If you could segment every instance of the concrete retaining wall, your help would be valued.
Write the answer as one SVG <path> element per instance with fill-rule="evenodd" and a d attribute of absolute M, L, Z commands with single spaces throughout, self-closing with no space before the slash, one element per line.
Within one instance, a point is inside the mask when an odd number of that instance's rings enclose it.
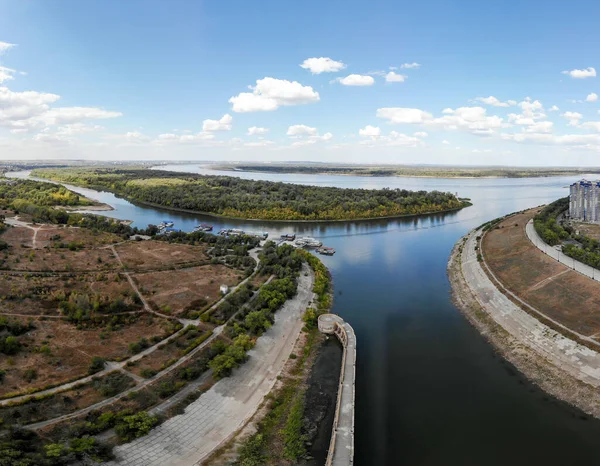
<path fill-rule="evenodd" d="M 328 334 L 335 334 L 343 346 L 343 357 L 332 433 L 326 466 L 344 466 L 353 464 L 354 456 L 354 417 L 355 393 L 356 338 L 352 327 L 340 317 L 334 314 L 324 314 L 319 317 L 318 324 L 319 330 Z"/>
<path fill-rule="evenodd" d="M 597 271 L 592 267 L 574 259 L 562 253 L 560 246 L 551 246 L 544 242 L 535 230 L 533 220 L 530 220 L 526 226 L 526 234 L 530 241 L 539 249 L 550 257 L 556 260 L 566 266 L 584 275 L 597 281 L 600 281 L 600 271 Z"/>

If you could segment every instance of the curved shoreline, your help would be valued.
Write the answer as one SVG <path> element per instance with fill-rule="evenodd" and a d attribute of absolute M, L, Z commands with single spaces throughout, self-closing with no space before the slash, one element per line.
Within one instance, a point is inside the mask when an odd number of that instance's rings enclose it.
<path fill-rule="evenodd" d="M 357 221 L 362 222 L 378 220 L 385 220 L 426 216 L 456 212 L 473 205 L 471 202 L 465 202 L 463 206 L 437 211 L 433 211 L 416 214 L 402 214 L 389 216 L 373 217 L 364 217 L 353 219 L 274 219 L 254 218 L 236 217 L 207 212 L 162 205 L 150 202 L 130 198 L 106 189 L 104 187 L 89 185 L 91 186 L 74 185 L 70 183 L 43 178 L 38 178 L 48 182 L 58 183 L 64 186 L 70 184 L 85 189 L 89 189 L 101 192 L 108 192 L 135 205 L 146 206 L 154 208 L 177 212 L 180 212 L 217 218 L 242 221 L 259 222 L 290 223 L 316 223 L 339 222 L 352 222 Z M 113 211 L 114 206 L 110 206 Z"/>
<path fill-rule="evenodd" d="M 449 259 L 447 271 L 451 287 L 452 298 L 456 307 L 504 359 L 511 364 L 532 383 L 559 400 L 579 409 L 592 416 L 600 419 L 600 390 L 576 377 L 566 370 L 551 362 L 549 354 L 542 354 L 534 349 L 508 329 L 502 326 L 480 303 L 464 277 L 462 265 L 462 251 L 469 237 L 475 234 L 476 230 L 472 230 L 455 244 Z"/>
<path fill-rule="evenodd" d="M 180 208 L 164 206 L 157 204 L 144 201 L 135 200 L 112 193 L 113 194 L 122 198 L 133 204 L 174 211 L 225 219 L 242 221 L 261 222 L 292 223 L 317 223 L 340 222 L 351 222 L 358 221 L 362 222 L 380 220 L 386 220 L 402 218 L 418 217 L 455 212 L 463 209 L 472 205 L 470 202 L 463 206 L 451 209 L 447 209 L 439 211 L 434 211 L 417 214 L 404 214 L 391 216 L 373 217 L 350 219 L 325 219 L 321 220 L 317 219 L 291 219 L 287 220 L 283 219 L 272 219 L 254 218 L 236 217 L 217 214 Z"/>

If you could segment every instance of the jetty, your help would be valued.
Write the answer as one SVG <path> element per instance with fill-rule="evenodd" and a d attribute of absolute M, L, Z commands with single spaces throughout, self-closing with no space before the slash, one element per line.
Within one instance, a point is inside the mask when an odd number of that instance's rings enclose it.
<path fill-rule="evenodd" d="M 353 328 L 340 317 L 334 314 L 324 314 L 318 317 L 318 328 L 322 333 L 335 335 L 341 343 L 343 347 L 342 365 L 341 369 L 333 427 L 327 459 L 326 466 L 344 466 L 353 465 L 354 455 L 354 427 L 355 391 L 356 337 Z"/>

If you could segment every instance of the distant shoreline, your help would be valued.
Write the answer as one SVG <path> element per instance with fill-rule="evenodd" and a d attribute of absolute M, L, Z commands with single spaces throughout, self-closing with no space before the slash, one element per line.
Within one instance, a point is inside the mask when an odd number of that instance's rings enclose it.
<path fill-rule="evenodd" d="M 541 168 L 538 170 L 525 168 L 521 169 L 512 168 L 506 169 L 497 169 L 481 167 L 477 169 L 482 174 L 474 174 L 468 169 L 463 170 L 459 168 L 452 170 L 446 170 L 459 174 L 446 174 L 443 168 L 432 174 L 426 173 L 431 170 L 416 168 L 398 168 L 398 170 L 408 170 L 409 173 L 397 172 L 395 168 L 359 166 L 355 167 L 346 167 L 342 170 L 314 167 L 314 171 L 310 170 L 313 166 L 307 165 L 286 166 L 282 165 L 272 165 L 273 168 L 256 165 L 241 165 L 238 169 L 237 165 L 217 164 L 200 165 L 215 170 L 234 172 L 260 173 L 267 174 L 290 174 L 324 176 L 357 176 L 378 178 L 383 177 L 412 178 L 464 179 L 494 179 L 547 178 L 563 176 L 581 176 L 593 173 L 600 170 L 591 170 L 587 168 L 584 170 L 570 169 L 545 170 Z M 503 171 L 503 174 L 485 174 L 494 171 Z M 376 171 L 385 171 L 389 173 L 379 173 Z M 369 170 L 374 170 L 370 174 Z"/>

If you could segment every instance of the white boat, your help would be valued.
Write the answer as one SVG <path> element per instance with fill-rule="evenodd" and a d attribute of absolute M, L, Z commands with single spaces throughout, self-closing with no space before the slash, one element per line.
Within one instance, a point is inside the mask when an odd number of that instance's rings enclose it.
<path fill-rule="evenodd" d="M 322 242 L 315 239 L 311 237 L 302 237 L 298 239 L 297 239 L 294 244 L 298 247 L 317 248 L 321 246 L 322 246 Z"/>

